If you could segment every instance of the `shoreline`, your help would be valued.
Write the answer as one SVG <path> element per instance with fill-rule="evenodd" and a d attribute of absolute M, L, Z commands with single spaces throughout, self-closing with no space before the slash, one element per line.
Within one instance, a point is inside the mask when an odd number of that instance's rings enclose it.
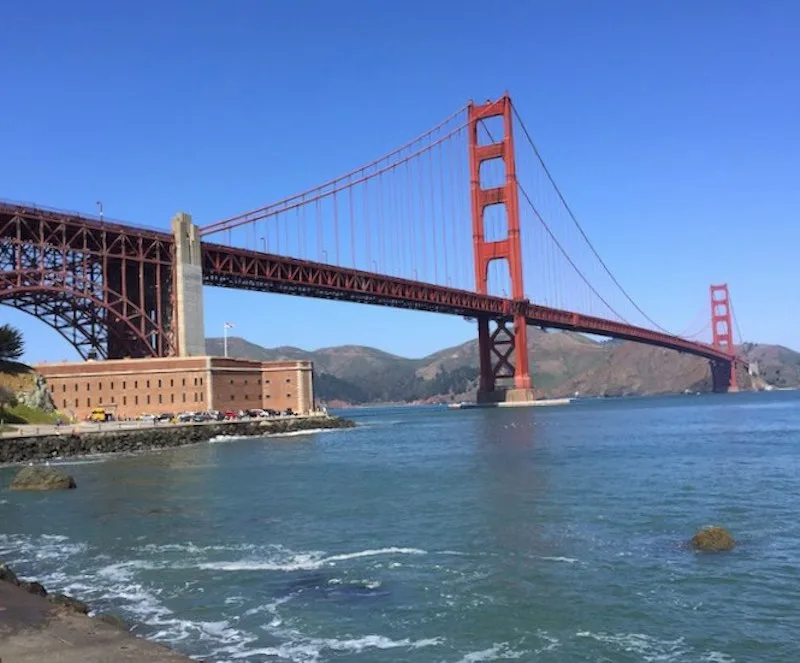
<path fill-rule="evenodd" d="M 165 646 L 135 635 L 126 621 L 112 614 L 96 614 L 89 617 L 90 606 L 70 596 L 50 592 L 36 581 L 19 580 L 9 567 L 0 562 L 0 654 L 4 663 L 33 663 L 46 660 L 57 660 L 63 663 L 84 663 L 94 661 L 148 661 L 156 663 L 190 663 L 192 659 Z"/>
<path fill-rule="evenodd" d="M 259 437 L 317 430 L 353 428 L 357 425 L 352 420 L 326 415 L 317 415 L 273 420 L 238 421 L 157 425 L 137 428 L 75 431 L 37 435 L 5 436 L 0 439 L 0 466 L 15 465 L 28 462 L 120 453 L 134 453 L 181 447 L 207 442 L 218 437 Z"/>

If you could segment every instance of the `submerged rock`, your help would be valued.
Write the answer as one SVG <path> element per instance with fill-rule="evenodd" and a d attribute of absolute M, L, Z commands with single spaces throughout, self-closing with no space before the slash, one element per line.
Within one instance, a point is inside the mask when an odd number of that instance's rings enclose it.
<path fill-rule="evenodd" d="M 40 466 L 27 466 L 19 471 L 14 478 L 9 486 L 11 490 L 47 490 L 70 489 L 76 488 L 76 483 L 72 477 L 60 471 L 50 467 Z"/>
<path fill-rule="evenodd" d="M 732 536 L 726 529 L 716 526 L 710 526 L 702 529 L 695 534 L 691 541 L 692 547 L 696 550 L 706 552 L 719 552 L 732 550 L 735 546 L 735 542 Z"/>

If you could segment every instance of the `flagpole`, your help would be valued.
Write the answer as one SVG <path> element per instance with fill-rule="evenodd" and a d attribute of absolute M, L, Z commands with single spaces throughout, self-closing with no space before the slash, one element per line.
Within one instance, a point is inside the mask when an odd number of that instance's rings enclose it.
<path fill-rule="evenodd" d="M 226 357 L 227 359 L 228 354 L 228 350 L 227 335 L 228 325 L 226 321 L 223 326 L 224 336 L 224 357 Z"/>

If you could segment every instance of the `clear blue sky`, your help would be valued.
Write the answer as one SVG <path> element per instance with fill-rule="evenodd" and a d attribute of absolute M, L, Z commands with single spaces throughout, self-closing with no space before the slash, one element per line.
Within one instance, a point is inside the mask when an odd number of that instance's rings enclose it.
<path fill-rule="evenodd" d="M 583 224 L 618 277 L 654 318 L 673 328 L 684 328 L 704 309 L 709 282 L 729 281 L 745 338 L 800 347 L 800 308 L 797 304 L 800 173 L 800 5 L 792 0 L 675 2 L 569 0 L 508 3 L 491 7 L 485 2 L 262 1 L 208 2 L 167 0 L 134 2 L 29 0 L 3 9 L 0 197 L 89 212 L 102 199 L 107 216 L 165 229 L 176 210 L 190 211 L 200 225 L 261 205 L 350 169 L 406 141 L 472 99 L 483 100 L 510 91 Z M 266 346 L 291 345 L 309 348 L 347 343 L 366 344 L 416 357 L 474 336 L 474 327 L 457 318 L 279 296 L 206 289 L 206 334 L 221 335 L 223 320 L 234 319 L 239 334 Z M 4 306 L 1 318 L 24 328 L 30 361 L 76 356 L 46 324 Z"/>

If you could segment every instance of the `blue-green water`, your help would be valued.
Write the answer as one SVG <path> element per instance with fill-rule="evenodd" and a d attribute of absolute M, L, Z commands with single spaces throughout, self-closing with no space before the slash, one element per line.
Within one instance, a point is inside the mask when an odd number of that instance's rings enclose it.
<path fill-rule="evenodd" d="M 221 661 L 429 661 L 451 663 L 517 659 L 523 661 L 745 661 L 796 662 L 800 648 L 800 488 L 800 395 L 784 393 L 589 402 L 563 408 L 452 412 L 441 408 L 378 409 L 350 413 L 362 425 L 359 429 L 280 438 L 215 443 L 145 455 L 70 463 L 79 489 L 61 494 L 0 493 L 0 555 L 21 572 L 88 601 L 99 611 L 115 611 L 139 624 L 136 631 L 197 657 Z M 682 546 L 696 528 L 713 522 L 727 525 L 741 544 L 729 555 L 696 555 Z M 0 484 L 11 480 L 12 468 L 0 469 Z"/>

